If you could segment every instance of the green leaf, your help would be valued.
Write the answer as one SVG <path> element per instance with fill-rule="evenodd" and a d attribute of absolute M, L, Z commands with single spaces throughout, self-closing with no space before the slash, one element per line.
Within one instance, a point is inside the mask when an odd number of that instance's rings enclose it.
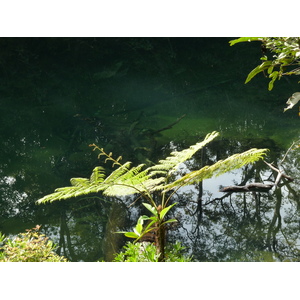
<path fill-rule="evenodd" d="M 248 75 L 246 79 L 245 84 L 249 82 L 254 76 L 263 71 L 266 69 L 267 69 L 271 66 L 272 62 L 273 61 L 266 61 L 264 62 L 260 65 L 253 69 Z"/>
<path fill-rule="evenodd" d="M 269 82 L 268 89 L 270 92 L 273 88 L 273 86 L 275 81 L 278 77 L 279 73 L 278 71 L 275 71 L 273 72 L 269 75 L 270 76 L 268 77 L 273 79 Z"/>
<path fill-rule="evenodd" d="M 137 233 L 131 232 L 126 232 L 123 234 L 127 237 L 136 239 L 139 238 L 139 235 L 135 234 Z"/>
<path fill-rule="evenodd" d="M 138 236 L 140 236 L 143 229 L 143 226 L 141 224 L 137 224 L 135 228 L 133 229 L 134 233 Z"/>
<path fill-rule="evenodd" d="M 230 45 L 231 46 L 232 46 L 238 43 L 244 42 L 259 41 L 262 39 L 258 37 L 242 37 L 234 40 L 229 41 Z"/>
<path fill-rule="evenodd" d="M 265 54 L 264 56 L 259 59 L 263 61 L 269 60 L 268 59 L 268 58 Z"/>
<path fill-rule="evenodd" d="M 158 217 L 158 214 L 156 208 L 147 203 L 142 203 L 151 213 L 157 217 Z"/>
<path fill-rule="evenodd" d="M 271 65 L 268 69 L 267 71 L 269 75 L 270 74 L 273 72 L 274 65 Z"/>
<path fill-rule="evenodd" d="M 140 216 L 137 222 L 137 224 L 135 228 L 133 229 L 135 233 L 139 236 L 142 234 L 144 221 L 147 220 L 151 219 L 147 216 L 143 215 L 144 216 Z"/>
<path fill-rule="evenodd" d="M 145 215 L 142 216 L 140 216 L 138 222 L 141 222 L 139 223 L 143 224 L 143 221 L 151 219 L 152 218 Z"/>
<path fill-rule="evenodd" d="M 160 218 L 162 221 L 164 217 L 167 213 L 173 206 L 177 204 L 178 203 L 175 203 L 163 209 L 160 213 Z"/>

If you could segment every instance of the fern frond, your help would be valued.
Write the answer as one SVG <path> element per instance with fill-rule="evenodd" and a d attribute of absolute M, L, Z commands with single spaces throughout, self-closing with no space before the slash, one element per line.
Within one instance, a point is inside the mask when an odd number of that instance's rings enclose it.
<path fill-rule="evenodd" d="M 78 186 L 82 187 L 83 186 L 87 186 L 89 182 L 90 181 L 86 178 L 72 178 L 70 181 L 73 187 L 74 185 L 75 187 Z"/>
<path fill-rule="evenodd" d="M 133 167 L 120 177 L 119 179 L 124 182 L 129 183 L 133 185 L 141 183 L 145 178 L 145 177 L 148 172 L 147 170 L 142 171 L 144 164 L 141 164 L 136 167 Z"/>
<path fill-rule="evenodd" d="M 163 190 L 165 186 L 166 177 L 159 177 L 157 178 L 150 178 L 143 183 L 143 185 L 145 188 L 147 190 L 151 192 Z"/>
<path fill-rule="evenodd" d="M 104 169 L 103 167 L 95 167 L 90 177 L 90 181 L 88 182 L 93 183 L 99 183 L 103 182 L 105 178 L 105 174 Z M 72 184 L 72 181 L 71 182 Z"/>
<path fill-rule="evenodd" d="M 89 187 L 76 185 L 76 186 L 65 187 L 56 189 L 55 192 L 45 196 L 42 198 L 36 201 L 37 204 L 39 204 L 56 201 L 57 200 L 64 200 L 75 197 L 80 196 L 91 193 L 92 192 L 88 191 Z"/>
<path fill-rule="evenodd" d="M 206 135 L 205 139 L 203 141 L 191 146 L 187 149 L 185 149 L 179 152 L 175 151 L 170 154 L 170 156 L 163 160 L 160 160 L 158 164 L 150 168 L 153 170 L 163 170 L 167 171 L 169 175 L 176 171 L 179 165 L 192 157 L 197 151 L 201 149 L 219 135 L 219 133 L 215 131 L 211 133 Z"/>
<path fill-rule="evenodd" d="M 112 178 L 108 178 L 103 183 L 108 185 L 104 192 L 105 195 L 114 196 L 118 195 L 121 196 L 144 192 L 148 190 L 144 184 L 149 178 L 148 174 L 149 170 L 142 170 L 145 164 L 141 164 L 136 167 L 130 168 L 132 169 L 127 169 L 127 172 L 122 174 L 120 173 L 118 177 L 114 177 L 112 182 Z"/>
<path fill-rule="evenodd" d="M 240 168 L 245 165 L 256 161 L 262 158 L 266 153 L 269 149 L 258 149 L 254 148 L 239 154 L 235 154 L 231 156 L 224 160 L 221 160 L 210 166 L 206 166 L 197 171 L 193 171 L 173 182 L 164 186 L 164 192 L 174 188 L 189 185 L 212 177 L 216 177 L 221 175 L 232 170 Z"/>
<path fill-rule="evenodd" d="M 141 164 L 135 167 L 130 168 L 130 162 L 127 162 L 114 171 L 105 179 L 103 183 L 105 186 L 103 193 L 106 195 L 113 196 L 119 195 L 120 196 L 128 195 L 137 193 L 145 191 L 141 184 L 148 179 L 147 175 L 148 171 L 146 170 L 142 171 L 144 164 Z"/>
<path fill-rule="evenodd" d="M 105 176 L 103 167 L 95 167 L 90 178 L 91 179 L 83 178 L 72 178 L 70 181 L 72 186 L 59 188 L 56 189 L 55 192 L 45 196 L 37 201 L 37 204 L 56 201 L 57 200 L 64 200 L 75 197 L 80 196 L 86 195 L 92 193 L 96 193 L 104 189 L 106 187 L 100 184 L 104 181 Z"/>
<path fill-rule="evenodd" d="M 126 163 L 122 165 L 112 172 L 105 180 L 105 181 L 107 184 L 115 182 L 119 177 L 125 174 L 129 171 L 131 163 L 132 162 L 126 162 Z"/>
<path fill-rule="evenodd" d="M 111 196 L 120 196 L 131 195 L 137 193 L 142 193 L 147 191 L 147 185 L 152 186 L 148 183 L 144 184 L 149 178 L 148 174 L 150 169 L 142 170 L 145 165 L 141 164 L 136 167 L 130 168 L 130 162 L 127 162 L 115 170 L 107 177 L 105 179 L 104 169 L 101 167 L 95 167 L 90 179 L 82 178 L 72 178 L 71 181 L 72 186 L 60 188 L 56 189 L 54 193 L 45 196 L 37 201 L 37 204 L 56 201 L 57 200 L 63 200 L 75 197 L 82 196 L 92 193 L 96 193 L 102 191 L 104 195 Z"/>

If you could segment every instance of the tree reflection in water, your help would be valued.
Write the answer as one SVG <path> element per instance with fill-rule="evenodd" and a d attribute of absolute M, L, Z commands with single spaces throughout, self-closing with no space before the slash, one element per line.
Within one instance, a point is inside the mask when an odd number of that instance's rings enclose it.
<path fill-rule="evenodd" d="M 299 222 L 299 193 L 297 181 L 291 182 L 284 180 L 276 189 L 267 193 L 261 192 L 228 193 L 221 196 L 216 192 L 212 192 L 203 188 L 205 181 L 179 196 L 177 201 L 181 203 L 180 214 L 180 226 L 171 233 L 173 241 L 178 237 L 189 248 L 194 257 L 200 261 L 299 261 L 300 257 L 299 247 L 300 243 Z M 272 170 L 268 169 L 262 162 L 242 169 L 235 173 L 221 176 L 217 182 L 228 181 L 236 185 L 243 185 L 247 182 L 257 182 L 263 180 L 275 180 L 277 174 L 272 174 Z M 295 160 L 299 162 L 299 152 L 294 151 L 289 153 L 284 165 L 290 176 L 296 176 Z"/>
<path fill-rule="evenodd" d="M 181 190 L 172 201 L 178 202 L 169 218 L 178 218 L 178 223 L 168 229 L 168 240 L 171 244 L 178 240 L 185 246 L 197 261 L 300 261 L 299 244 L 299 193 L 297 176 L 300 157 L 298 149 L 289 152 L 283 164 L 288 175 L 296 179 L 290 183 L 284 177 L 275 190 L 271 189 L 268 193 L 264 192 L 222 193 L 218 192 L 220 185 L 244 185 L 251 182 L 275 181 L 277 174 L 264 163 L 260 162 L 210 180 L 205 180 L 194 186 L 187 187 Z M 22 213 L 23 218 L 45 222 L 42 215 L 51 216 L 43 226 L 43 231 L 59 245 L 58 252 L 73 261 L 94 261 L 99 260 L 112 261 L 115 252 L 119 252 L 126 241 L 123 235 L 114 233 L 119 230 L 132 230 L 140 214 L 148 214 L 141 207 L 139 199 L 133 207 L 128 206 L 137 199 L 133 197 L 124 197 L 119 199 L 93 195 L 89 197 L 42 206 L 37 212 L 37 218 L 33 214 L 34 210 Z M 211 164 L 232 154 L 243 151 L 249 145 L 224 139 L 214 142 L 181 167 L 181 175 L 190 170 L 200 169 L 203 165 Z M 266 159 L 278 165 L 286 151 L 279 151 L 274 146 Z M 164 152 L 184 148 L 186 145 L 171 143 L 169 147 L 165 147 Z M 15 209 L 16 203 L 12 203 L 10 210 Z"/>

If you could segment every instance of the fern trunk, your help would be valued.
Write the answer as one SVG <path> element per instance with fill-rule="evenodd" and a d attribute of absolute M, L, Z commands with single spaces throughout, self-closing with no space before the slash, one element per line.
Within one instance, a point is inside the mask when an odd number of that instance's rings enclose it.
<path fill-rule="evenodd" d="M 164 262 L 165 260 L 165 242 L 166 238 L 165 225 L 160 225 L 157 231 L 155 245 L 156 243 L 157 254 L 159 254 L 159 262 Z"/>
<path fill-rule="evenodd" d="M 165 224 L 161 224 L 163 223 L 163 219 L 161 219 L 156 225 L 157 228 L 155 238 L 155 242 L 157 254 L 159 254 L 159 262 L 161 262 L 165 261 L 165 243 L 166 237 Z M 158 215 L 161 213 L 162 209 L 163 209 L 161 205 L 160 204 L 157 208 Z"/>

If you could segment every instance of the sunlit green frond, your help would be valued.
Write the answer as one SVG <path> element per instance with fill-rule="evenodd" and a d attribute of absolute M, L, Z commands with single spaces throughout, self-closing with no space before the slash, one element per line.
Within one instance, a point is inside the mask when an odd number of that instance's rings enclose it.
<path fill-rule="evenodd" d="M 103 167 L 95 167 L 93 171 L 91 176 L 90 177 L 90 182 L 93 183 L 98 183 L 103 182 L 105 178 L 105 174 L 104 169 Z"/>
<path fill-rule="evenodd" d="M 145 165 L 141 164 L 136 167 L 130 168 L 130 163 L 129 161 L 115 170 L 106 178 L 102 167 L 97 167 L 94 169 L 90 179 L 82 178 L 72 178 L 71 181 L 72 186 L 60 188 L 56 189 L 54 193 L 45 196 L 37 201 L 38 204 L 59 200 L 63 200 L 79 196 L 83 196 L 92 193 L 96 193 L 102 191 L 104 195 L 111 196 L 117 196 L 129 195 L 144 192 L 148 187 L 142 183 L 149 179 L 148 173 L 150 169 L 142 170 Z"/>
<path fill-rule="evenodd" d="M 83 186 L 87 186 L 89 184 L 89 180 L 85 178 L 72 178 L 70 181 L 73 187 L 74 185 L 75 187 L 78 186 L 82 187 Z"/>
<path fill-rule="evenodd" d="M 105 188 L 104 193 L 105 195 L 114 196 L 118 195 L 119 196 L 129 195 L 137 193 L 141 193 L 147 190 L 147 186 L 143 184 L 149 179 L 148 173 L 150 169 L 142 170 L 145 164 L 141 164 L 136 167 L 131 168 L 126 170 L 128 171 L 122 174 L 120 173 L 118 177 L 112 176 L 114 177 L 108 177 L 104 182 L 104 184 L 107 184 L 107 188 Z"/>
<path fill-rule="evenodd" d="M 75 186 L 65 187 L 56 189 L 55 192 L 45 196 L 37 201 L 35 202 L 38 204 L 40 204 L 48 202 L 52 202 L 58 200 L 63 200 L 75 197 L 80 195 L 87 194 L 89 194 L 86 192 L 87 188 L 88 187 L 84 186 L 77 185 Z"/>
<path fill-rule="evenodd" d="M 115 184 L 107 187 L 103 193 L 104 195 L 109 196 L 124 196 L 131 195 L 144 192 L 142 191 L 144 190 L 139 190 L 138 187 L 131 186 L 127 186 L 123 184 Z"/>
<path fill-rule="evenodd" d="M 126 163 L 122 165 L 112 172 L 105 180 L 106 183 L 109 184 L 114 182 L 119 179 L 122 175 L 127 173 L 128 172 L 130 168 L 131 162 L 126 162 Z"/>
<path fill-rule="evenodd" d="M 201 149 L 219 135 L 219 133 L 215 131 L 211 133 L 206 135 L 205 139 L 201 142 L 195 144 L 188 148 L 181 151 L 176 151 L 172 152 L 170 156 L 163 160 L 160 160 L 158 164 L 152 167 L 152 170 L 163 170 L 168 171 L 169 174 L 173 173 L 177 169 L 179 165 L 192 157 L 197 151 Z"/>
<path fill-rule="evenodd" d="M 101 184 L 104 180 L 105 175 L 103 167 L 95 167 L 90 178 L 91 179 L 83 178 L 72 178 L 70 181 L 72 186 L 67 187 L 57 188 L 54 193 L 47 195 L 40 199 L 35 203 L 39 204 L 48 202 L 52 202 L 58 200 L 64 200 L 75 197 L 86 195 L 93 193 L 97 193 L 105 188 L 105 186 Z"/>
<path fill-rule="evenodd" d="M 136 167 L 133 167 L 127 171 L 128 172 L 119 177 L 119 179 L 120 181 L 126 183 L 124 184 L 129 184 L 134 185 L 139 184 L 149 177 L 147 175 L 148 171 L 146 170 L 142 171 L 144 164 L 141 164 Z"/>
<path fill-rule="evenodd" d="M 164 191 L 167 191 L 173 188 L 179 187 L 192 184 L 212 177 L 216 177 L 232 170 L 240 168 L 245 165 L 256 161 L 262 158 L 266 153 L 269 149 L 258 149 L 254 148 L 239 154 L 235 154 L 224 160 L 221 160 L 210 166 L 206 166 L 197 171 L 193 171 L 189 173 L 175 181 L 169 184 L 164 186 Z"/>
<path fill-rule="evenodd" d="M 159 177 L 157 178 L 150 178 L 143 183 L 143 185 L 145 188 L 147 190 L 151 192 L 158 191 L 158 190 L 162 190 L 164 186 L 165 178 L 166 177 Z"/>

